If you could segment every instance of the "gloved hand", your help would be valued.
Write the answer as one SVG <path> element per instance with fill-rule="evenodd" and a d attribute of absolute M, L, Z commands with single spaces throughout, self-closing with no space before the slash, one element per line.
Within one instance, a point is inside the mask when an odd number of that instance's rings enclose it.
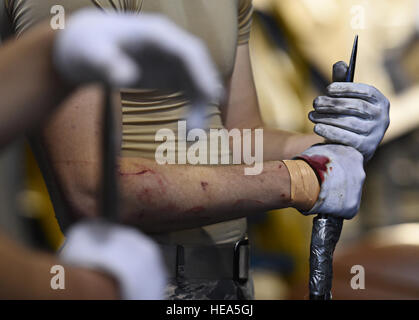
<path fill-rule="evenodd" d="M 389 116 L 389 110 L 390 104 L 386 97 L 378 90 L 372 86 L 359 83 L 352 83 L 342 82 L 345 78 L 348 67 L 343 61 L 336 63 L 333 67 L 333 83 L 327 87 L 327 96 L 319 96 L 314 100 L 313 104 L 315 111 L 309 113 L 309 119 L 316 124 L 314 128 L 314 132 L 330 141 L 354 147 L 363 154 L 365 161 L 370 160 L 382 139 L 390 123 Z"/>
<path fill-rule="evenodd" d="M 222 90 L 215 67 L 203 43 L 197 38 L 182 30 L 163 16 L 150 14 L 141 14 L 141 16 L 131 13 L 104 12 L 93 9 L 86 9 L 72 15 L 68 21 L 65 29 L 58 34 L 54 49 L 54 59 L 57 69 L 65 78 L 76 83 L 85 82 L 104 81 L 117 88 L 134 87 L 157 89 L 171 89 L 184 92 L 193 101 L 206 101 L 218 99 L 221 94 Z"/>
<path fill-rule="evenodd" d="M 97 220 L 78 223 L 71 228 L 66 235 L 66 241 L 60 253 L 60 258 L 66 263 L 76 266 L 97 269 L 108 273 L 114 277 L 119 285 L 121 298 L 129 300 L 148 300 L 163 299 L 166 276 L 159 250 L 156 244 L 137 230 L 130 227 L 108 223 L 104 221 Z"/>
<path fill-rule="evenodd" d="M 321 181 L 321 187 L 318 199 L 314 206 L 310 211 L 302 213 L 306 215 L 322 213 L 346 219 L 351 219 L 355 216 L 359 209 L 361 199 L 362 189 L 365 178 L 365 173 L 363 167 L 363 157 L 358 151 L 351 147 L 334 144 L 327 144 L 323 145 L 316 145 L 311 147 L 295 158 L 305 160 L 314 170 Z"/>

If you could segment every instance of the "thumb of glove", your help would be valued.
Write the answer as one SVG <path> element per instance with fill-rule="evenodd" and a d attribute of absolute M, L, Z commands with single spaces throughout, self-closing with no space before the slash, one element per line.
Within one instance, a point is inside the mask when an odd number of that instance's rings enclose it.
<path fill-rule="evenodd" d="M 346 76 L 347 73 L 349 68 L 347 64 L 341 60 L 333 65 L 333 69 L 332 78 L 333 82 L 345 82 Z"/>
<path fill-rule="evenodd" d="M 104 67 L 104 72 L 108 82 L 112 85 L 119 88 L 124 87 L 131 87 L 135 85 L 140 79 L 141 75 L 141 70 L 138 64 L 130 57 L 123 52 L 116 49 L 111 59 L 106 60 L 108 62 Z"/>

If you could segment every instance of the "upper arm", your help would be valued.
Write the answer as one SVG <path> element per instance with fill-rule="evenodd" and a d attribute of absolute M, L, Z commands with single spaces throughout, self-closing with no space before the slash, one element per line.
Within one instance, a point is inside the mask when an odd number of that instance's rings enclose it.
<path fill-rule="evenodd" d="M 66 101 L 59 108 L 56 113 L 43 128 L 41 143 L 46 155 L 46 164 L 51 170 L 54 179 L 58 184 L 63 193 L 64 199 L 76 214 L 87 215 L 96 212 L 96 201 L 101 175 L 102 155 L 101 151 L 102 131 L 103 92 L 99 86 L 89 86 L 78 90 Z M 115 121 L 118 129 L 117 133 L 120 140 L 121 130 L 121 109 L 119 95 L 115 96 L 114 106 L 116 117 Z"/>
<path fill-rule="evenodd" d="M 229 85 L 227 104 L 223 113 L 224 119 L 224 124 L 226 128 L 253 128 L 261 125 L 262 121 L 259 109 L 257 95 L 252 72 L 248 44 L 238 46 L 234 70 Z"/>
<path fill-rule="evenodd" d="M 232 76 L 229 83 L 227 104 L 223 111 L 224 123 L 227 128 L 250 128 L 260 126 L 262 122 L 259 110 L 257 95 L 252 71 L 249 48 L 249 42 L 252 20 L 253 8 L 251 0 L 239 0 L 238 29 L 238 45 L 235 59 L 235 63 Z"/>
<path fill-rule="evenodd" d="M 45 177 L 54 205 L 59 204 L 63 201 L 70 206 L 71 211 L 84 215 L 94 213 L 96 204 L 92 194 L 97 193 L 100 175 L 101 153 L 103 96 L 102 90 L 97 86 L 89 86 L 78 90 L 69 98 L 59 106 L 52 117 L 43 126 L 39 137 L 32 139 L 32 144 Z M 6 0 L 5 5 L 10 17 L 11 26 L 18 36 L 33 28 L 37 24 L 46 19 L 50 19 L 55 15 L 51 13 L 51 8 L 56 5 L 61 5 L 67 14 L 79 9 L 87 7 L 94 7 L 94 1 L 87 0 Z M 117 110 L 119 130 L 121 125 L 120 115 L 121 111 L 120 103 L 115 103 Z M 57 194 L 63 196 L 58 198 Z"/>

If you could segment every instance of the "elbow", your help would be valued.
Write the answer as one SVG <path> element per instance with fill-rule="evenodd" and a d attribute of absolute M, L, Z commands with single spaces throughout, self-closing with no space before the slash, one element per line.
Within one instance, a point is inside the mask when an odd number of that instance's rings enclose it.
<path fill-rule="evenodd" d="M 81 219 L 97 217 L 100 216 L 100 193 L 99 182 L 97 178 L 97 174 L 92 172 L 92 170 L 80 170 L 80 168 L 75 168 L 75 170 L 67 170 L 61 173 L 60 182 L 62 197 L 63 201 L 64 201 L 67 213 L 71 221 L 76 221 Z"/>
<path fill-rule="evenodd" d="M 99 200 L 98 202 L 99 197 L 91 192 L 87 192 L 81 189 L 77 189 L 70 191 L 66 192 L 66 200 L 70 215 L 72 220 L 76 221 L 82 219 L 88 218 L 92 218 L 100 216 L 99 209 L 100 211 Z"/>

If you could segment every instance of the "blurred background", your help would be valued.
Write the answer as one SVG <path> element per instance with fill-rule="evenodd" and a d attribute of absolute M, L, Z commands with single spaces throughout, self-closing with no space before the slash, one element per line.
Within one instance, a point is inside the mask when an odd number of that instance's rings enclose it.
<path fill-rule="evenodd" d="M 251 41 L 252 61 L 264 121 L 270 126 L 302 132 L 311 132 L 313 125 L 306 119 L 314 98 L 324 92 L 325 88 L 331 81 L 332 65 L 339 60 L 349 62 L 354 36 L 359 34 L 359 46 L 355 81 L 374 85 L 388 97 L 391 103 L 391 124 L 383 142 L 372 161 L 366 167 L 367 177 L 360 214 L 351 221 L 345 221 L 341 239 L 335 253 L 333 295 L 335 299 L 419 299 L 419 0 L 254 0 L 256 8 Z M 256 295 L 257 299 L 303 299 L 308 297 L 308 265 L 312 218 L 294 214 L 291 209 L 268 213 L 258 221 L 252 221 L 251 234 L 253 241 L 253 261 Z M 351 286 L 351 267 L 361 265 L 365 271 L 365 289 L 353 290 Z"/>
<path fill-rule="evenodd" d="M 311 132 L 313 125 L 306 119 L 314 98 L 324 92 L 331 79 L 332 64 L 340 60 L 349 61 L 354 35 L 359 34 L 359 47 L 355 81 L 372 84 L 381 90 L 391 101 L 391 125 L 381 146 L 366 168 L 367 177 L 360 214 L 354 220 L 345 222 L 341 238 L 335 253 L 333 293 L 335 299 L 419 299 L 419 0 L 254 0 L 255 10 L 251 42 L 252 63 L 263 117 L 268 126 L 302 132 Z M 308 299 L 308 263 L 312 218 L 303 216 L 288 209 L 268 213 L 251 222 L 252 256 L 253 274 L 257 299 Z M 29 149 L 24 141 L 19 141 L 0 155 L 0 212 L 16 212 L 16 215 L 0 215 L 0 226 L 16 239 L 34 247 L 55 251 L 63 241 L 42 176 Z M 365 271 L 365 289 L 354 290 L 351 286 L 351 267 L 361 265 Z"/>

